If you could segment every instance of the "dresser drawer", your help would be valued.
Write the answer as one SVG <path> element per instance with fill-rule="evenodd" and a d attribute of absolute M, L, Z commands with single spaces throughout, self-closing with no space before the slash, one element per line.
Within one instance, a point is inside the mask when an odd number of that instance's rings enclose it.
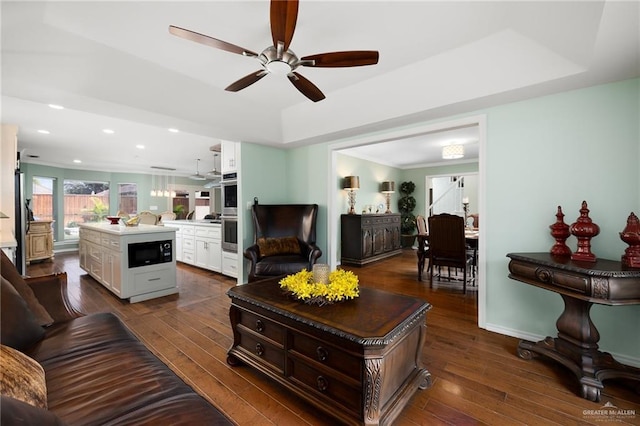
<path fill-rule="evenodd" d="M 310 337 L 295 333 L 292 336 L 291 348 L 290 350 L 324 365 L 332 369 L 340 372 L 358 381 L 362 381 L 361 374 L 362 376 L 361 368 L 362 362 L 361 358 L 345 352 L 337 348 Z"/>
<path fill-rule="evenodd" d="M 286 331 L 283 327 L 272 322 L 260 316 L 246 311 L 240 310 L 239 313 L 239 325 L 244 327 L 271 340 L 279 345 L 283 345 L 285 340 Z"/>
<path fill-rule="evenodd" d="M 240 338 L 238 344 L 238 345 L 242 350 L 261 362 L 269 365 L 277 370 L 278 374 L 284 374 L 284 349 L 276 346 L 266 339 L 263 339 L 251 333 L 238 329 Z"/>
<path fill-rule="evenodd" d="M 337 404 L 356 414 L 362 412 L 362 397 L 361 388 L 352 386 L 333 376 L 329 373 L 323 372 L 299 360 L 291 359 L 290 364 L 290 379 L 313 393 L 323 395 L 329 398 Z"/>

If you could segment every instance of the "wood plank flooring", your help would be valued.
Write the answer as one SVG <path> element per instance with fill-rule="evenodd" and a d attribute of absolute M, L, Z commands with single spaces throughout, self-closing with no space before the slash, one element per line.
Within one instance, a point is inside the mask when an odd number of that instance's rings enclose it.
<path fill-rule="evenodd" d="M 577 384 L 572 374 L 560 365 L 542 358 L 526 361 L 516 356 L 517 339 L 482 330 L 477 327 L 477 292 L 472 289 L 465 295 L 451 284 L 434 282 L 434 289 L 429 288 L 429 281 L 418 282 L 415 251 L 407 250 L 401 255 L 359 268 L 351 268 L 360 278 L 361 285 L 423 298 L 434 306 L 427 316 L 427 339 L 421 359 L 433 376 L 433 387 L 417 392 L 394 424 L 399 425 L 533 425 L 640 424 L 640 395 L 632 391 L 630 384 L 619 381 L 607 381 L 601 403 L 589 402 L 577 396 Z M 77 254 L 58 254 L 53 261 L 29 265 L 27 273 L 33 276 L 59 271 L 68 272 L 70 298 L 79 310 L 86 313 L 113 311 L 164 362 L 194 388 L 239 425 L 334 425 L 335 421 L 292 396 L 285 389 L 248 367 L 230 367 L 226 362 L 226 353 L 233 340 L 228 318 L 229 300 L 225 293 L 236 282 L 219 274 L 180 264 L 178 268 L 179 294 L 134 304 L 120 301 L 79 268 Z M 635 410 L 635 415 L 623 417 L 590 415 L 584 410 L 600 410 L 606 402 L 624 410 Z"/>

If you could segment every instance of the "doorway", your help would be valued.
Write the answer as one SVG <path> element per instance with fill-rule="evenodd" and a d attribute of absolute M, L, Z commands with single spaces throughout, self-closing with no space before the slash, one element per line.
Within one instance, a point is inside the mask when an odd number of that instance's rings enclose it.
<path fill-rule="evenodd" d="M 338 264 L 338 247 L 340 243 L 340 229 L 339 222 L 342 211 L 343 190 L 335 183 L 339 180 L 338 166 L 338 156 L 342 150 L 354 147 L 373 146 L 382 142 L 391 142 L 398 139 L 404 139 L 425 134 L 430 134 L 464 127 L 477 126 L 478 140 L 478 186 L 477 213 L 484 217 L 485 203 L 486 168 L 484 158 L 486 147 L 486 115 L 479 115 L 438 123 L 425 124 L 409 128 L 396 129 L 381 133 L 365 135 L 361 137 L 348 140 L 337 141 L 329 146 L 329 157 L 330 171 L 327 184 L 329 189 L 327 226 L 328 232 L 327 250 L 329 263 L 335 268 Z M 478 266 L 477 280 L 478 286 L 478 326 L 486 329 L 486 269 L 481 260 Z M 481 238 L 478 245 L 478 254 L 481 259 L 485 259 L 486 239 Z M 488 235 L 486 225 L 483 229 L 483 235 Z"/>

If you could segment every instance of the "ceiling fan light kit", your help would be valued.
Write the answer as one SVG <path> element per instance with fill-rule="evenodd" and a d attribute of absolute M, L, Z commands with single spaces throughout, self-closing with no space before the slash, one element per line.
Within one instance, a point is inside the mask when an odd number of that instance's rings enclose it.
<path fill-rule="evenodd" d="M 209 46 L 248 57 L 257 58 L 262 68 L 257 71 L 243 77 L 225 88 L 226 91 L 236 92 L 250 86 L 270 73 L 277 75 L 286 75 L 293 85 L 305 96 L 316 103 L 326 97 L 313 83 L 295 71 L 299 66 L 316 67 L 350 67 L 372 65 L 377 64 L 380 54 L 376 51 L 349 51 L 324 53 L 298 58 L 293 51 L 289 50 L 289 46 L 293 37 L 297 20 L 298 10 L 298 0 L 272 0 L 270 6 L 270 20 L 273 45 L 266 48 L 259 54 L 252 51 L 212 37 L 189 30 L 171 25 L 168 30 L 173 35 Z"/>

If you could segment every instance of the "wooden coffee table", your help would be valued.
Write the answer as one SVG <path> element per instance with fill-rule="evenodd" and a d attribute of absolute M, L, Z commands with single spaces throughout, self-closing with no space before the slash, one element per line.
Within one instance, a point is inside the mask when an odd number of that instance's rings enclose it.
<path fill-rule="evenodd" d="M 243 363 L 253 367 L 275 380 L 314 406 L 347 424 L 391 424 L 418 388 L 425 389 L 431 385 L 431 374 L 422 366 L 420 360 L 426 332 L 426 314 L 432 305 L 420 299 L 368 288 L 360 288 L 360 298 L 324 306 L 307 305 L 284 294 L 276 278 L 232 287 L 227 294 L 231 298 L 230 319 L 235 341 L 228 352 L 228 363 L 233 366 Z"/>

